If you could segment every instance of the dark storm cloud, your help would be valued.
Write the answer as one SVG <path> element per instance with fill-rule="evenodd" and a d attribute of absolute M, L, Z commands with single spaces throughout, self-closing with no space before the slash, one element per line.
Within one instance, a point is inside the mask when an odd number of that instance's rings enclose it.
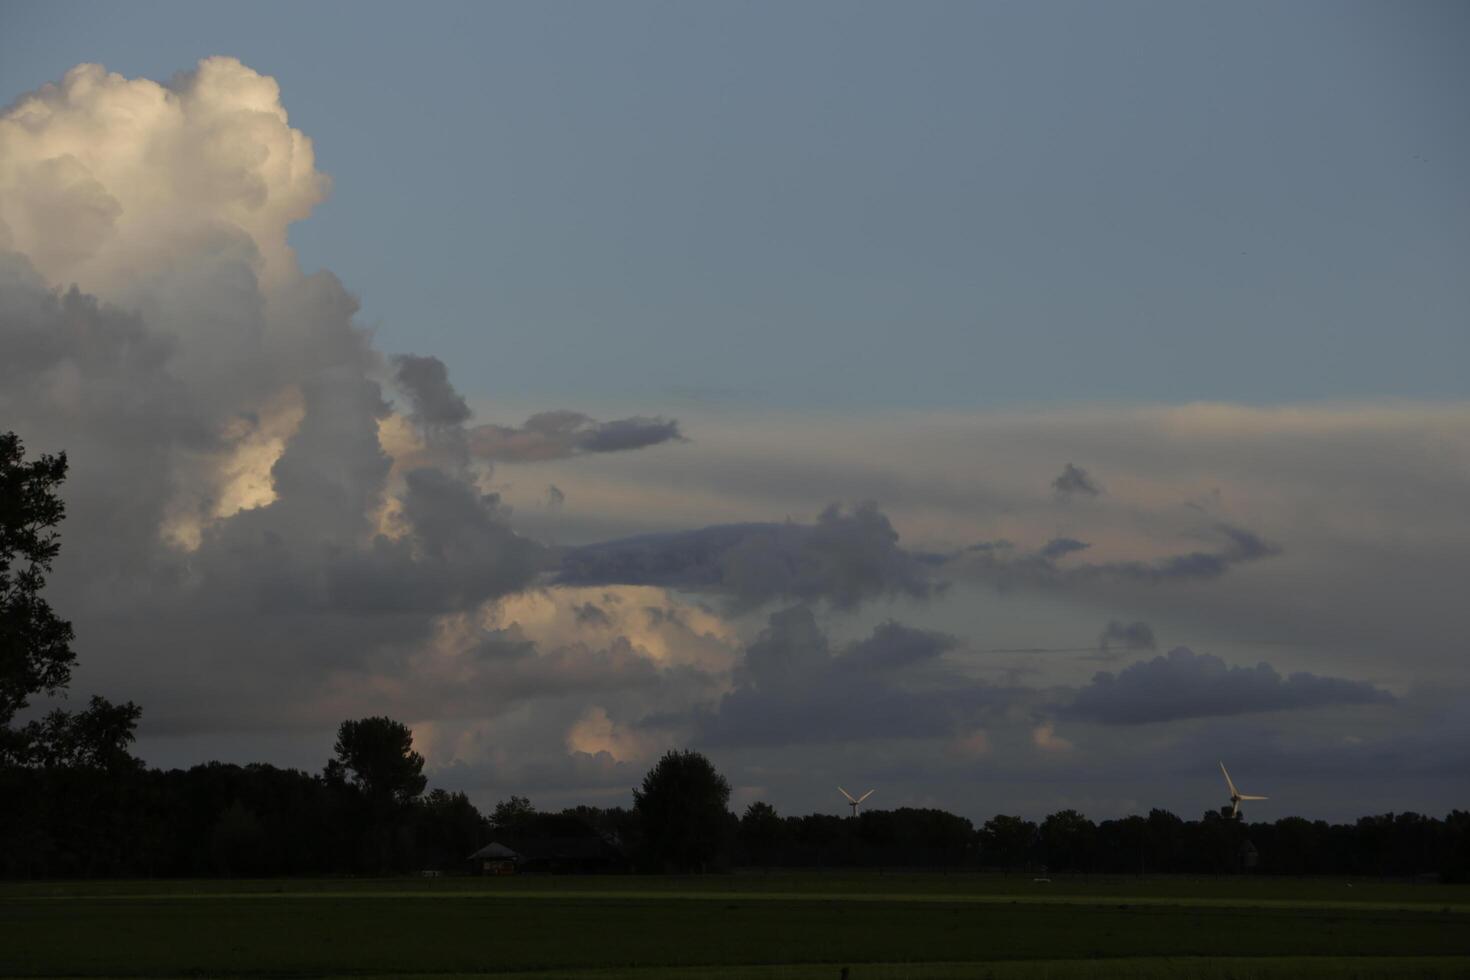
<path fill-rule="evenodd" d="M 392 356 L 395 382 L 408 395 L 411 406 L 411 419 L 425 426 L 459 426 L 471 417 L 471 412 L 464 400 L 449 382 L 447 368 L 438 357 L 404 354 Z"/>
<path fill-rule="evenodd" d="M 1102 492 L 1086 470 L 1069 462 L 1065 466 L 1061 474 L 1053 480 L 1052 487 L 1057 496 L 1066 498 L 1078 495 L 1092 497 L 1097 496 Z"/>
<path fill-rule="evenodd" d="M 1359 705 L 1391 702 L 1395 698 L 1388 692 L 1369 683 L 1297 672 L 1285 678 L 1266 662 L 1252 667 L 1231 667 L 1218 657 L 1179 647 L 1162 656 L 1134 663 L 1116 674 L 1100 671 L 1069 705 L 1068 714 L 1079 719 L 1110 724 L 1139 724 L 1215 716 L 1227 716 L 1332 705 Z"/>
<path fill-rule="evenodd" d="M 870 503 L 846 513 L 835 504 L 823 511 L 815 524 L 745 524 L 716 526 L 693 531 L 648 535 L 572 549 L 563 555 L 558 582 L 570 585 L 634 584 L 723 593 L 743 607 L 784 599 L 828 602 L 839 608 L 851 608 L 868 599 L 897 595 L 925 598 L 937 588 L 924 561 L 898 546 L 898 535 L 885 515 Z"/>
<path fill-rule="evenodd" d="M 560 410 L 534 414 L 519 428 L 490 424 L 473 427 L 468 433 L 471 452 L 479 458 L 507 462 L 526 462 L 561 458 L 586 453 L 604 453 L 634 450 L 683 439 L 677 420 L 660 417 L 636 416 L 608 422 L 599 422 L 580 412 Z"/>
<path fill-rule="evenodd" d="M 848 647 L 835 661 L 839 669 L 867 671 L 886 671 L 931 661 L 959 644 L 956 638 L 942 633 L 909 627 L 894 621 L 888 621 L 876 627 L 871 636 Z"/>
<path fill-rule="evenodd" d="M 1020 692 L 986 684 L 959 675 L 939 661 L 942 654 L 958 645 L 954 637 L 890 622 L 880 625 L 866 638 L 835 650 L 808 606 L 796 606 L 771 614 L 765 630 L 748 646 L 736 674 L 738 686 L 712 708 L 695 713 L 696 740 L 718 746 L 824 743 L 842 741 L 950 737 L 992 708 L 1012 703 Z"/>

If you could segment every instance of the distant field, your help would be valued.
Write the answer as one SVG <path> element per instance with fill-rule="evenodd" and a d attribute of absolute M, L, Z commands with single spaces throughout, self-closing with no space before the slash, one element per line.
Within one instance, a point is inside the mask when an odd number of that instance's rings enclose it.
<path fill-rule="evenodd" d="M 592 877 L 0 883 L 0 973 L 9 976 L 444 976 L 523 972 L 592 978 L 835 978 L 848 965 L 850 980 L 870 978 L 1203 976 L 1224 978 L 1312 976 L 1470 976 L 1470 888 L 1334 879 L 1066 877 L 1038 883 L 1028 876 L 836 874 L 813 873 L 700 877 Z"/>

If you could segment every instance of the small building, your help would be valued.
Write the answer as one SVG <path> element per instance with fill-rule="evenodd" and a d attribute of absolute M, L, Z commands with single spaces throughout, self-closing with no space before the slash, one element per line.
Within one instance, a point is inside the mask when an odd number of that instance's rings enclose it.
<path fill-rule="evenodd" d="M 517 862 L 521 860 L 521 855 L 516 851 L 498 842 L 493 842 L 475 851 L 468 859 L 474 871 L 486 875 L 503 875 L 515 873 Z"/>
<path fill-rule="evenodd" d="M 621 850 L 596 834 L 588 836 L 515 838 L 507 837 L 493 841 L 470 855 L 468 859 L 475 873 L 490 875 L 533 873 L 594 874 L 627 871 L 627 860 Z"/>

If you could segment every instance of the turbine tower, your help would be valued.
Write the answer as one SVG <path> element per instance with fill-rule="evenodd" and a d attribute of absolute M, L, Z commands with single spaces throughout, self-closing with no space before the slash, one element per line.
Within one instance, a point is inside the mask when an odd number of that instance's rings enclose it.
<path fill-rule="evenodd" d="M 1244 801 L 1267 800 L 1266 796 L 1248 795 L 1239 793 L 1222 761 L 1220 766 L 1230 792 L 1231 814 L 1231 819 L 1238 819 L 1240 815 L 1240 803 Z"/>
<path fill-rule="evenodd" d="M 874 790 L 870 789 L 860 797 L 855 798 L 839 785 L 839 791 L 846 799 L 852 810 L 851 816 L 855 818 L 860 804 L 872 795 Z"/>

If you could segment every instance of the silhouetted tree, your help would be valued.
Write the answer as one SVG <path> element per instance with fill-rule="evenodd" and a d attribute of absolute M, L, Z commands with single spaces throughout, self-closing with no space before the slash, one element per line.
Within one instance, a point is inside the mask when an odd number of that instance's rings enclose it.
<path fill-rule="evenodd" d="M 691 750 L 670 750 L 646 775 L 640 788 L 633 790 L 635 812 L 638 816 L 648 856 L 656 866 L 681 871 L 706 870 L 722 853 L 730 816 L 727 807 L 731 787 L 704 755 Z"/>
<path fill-rule="evenodd" d="M 359 720 L 348 720 L 341 723 L 334 749 L 336 757 L 328 763 L 326 773 L 329 782 L 342 781 L 350 774 L 350 781 L 371 800 L 407 804 L 423 791 L 427 781 L 422 772 L 424 758 L 412 748 L 412 732 L 406 725 L 385 717 L 371 717 Z"/>
<path fill-rule="evenodd" d="M 771 805 L 757 800 L 749 805 L 740 819 L 738 839 L 746 860 L 757 865 L 767 865 L 773 862 L 785 837 L 785 824 Z"/>
<path fill-rule="evenodd" d="M 43 455 L 28 463 L 24 459 L 24 447 L 15 432 L 0 433 L 0 728 L 5 728 L 34 693 L 54 693 L 67 685 L 75 655 L 70 646 L 74 634 L 70 623 L 59 618 L 40 594 L 60 546 L 56 529 L 64 515 L 64 505 L 56 490 L 68 471 L 65 454 Z"/>
<path fill-rule="evenodd" d="M 130 701 L 117 706 L 106 699 L 94 695 L 86 709 L 73 713 L 58 709 L 50 712 L 40 720 L 29 723 L 23 730 L 24 747 L 21 762 L 47 769 L 68 768 L 113 771 L 142 769 L 142 763 L 127 750 L 135 738 L 134 731 L 142 710 Z"/>
<path fill-rule="evenodd" d="M 523 796 L 512 795 L 507 799 L 495 804 L 490 821 L 498 831 L 512 833 L 520 831 L 537 812 L 529 799 Z"/>
<path fill-rule="evenodd" d="M 1148 814 L 1146 851 L 1149 870 L 1158 871 L 1172 871 L 1185 870 L 1187 859 L 1185 826 L 1182 819 L 1171 812 L 1154 807 Z"/>
<path fill-rule="evenodd" d="M 998 815 L 985 823 L 980 832 L 982 853 L 982 859 L 986 864 L 998 866 L 1008 869 L 1015 869 L 1027 863 L 1037 838 L 1037 825 L 1016 816 Z"/>
<path fill-rule="evenodd" d="M 1039 836 L 1048 868 L 1053 870 L 1092 871 L 1092 852 L 1097 829 L 1090 821 L 1075 810 L 1069 809 L 1050 814 L 1039 827 Z"/>
<path fill-rule="evenodd" d="M 414 822 L 416 831 L 417 863 L 421 867 L 447 870 L 462 867 L 465 858 L 484 844 L 488 836 L 487 822 L 464 793 L 434 789 L 423 798 L 416 809 Z"/>

